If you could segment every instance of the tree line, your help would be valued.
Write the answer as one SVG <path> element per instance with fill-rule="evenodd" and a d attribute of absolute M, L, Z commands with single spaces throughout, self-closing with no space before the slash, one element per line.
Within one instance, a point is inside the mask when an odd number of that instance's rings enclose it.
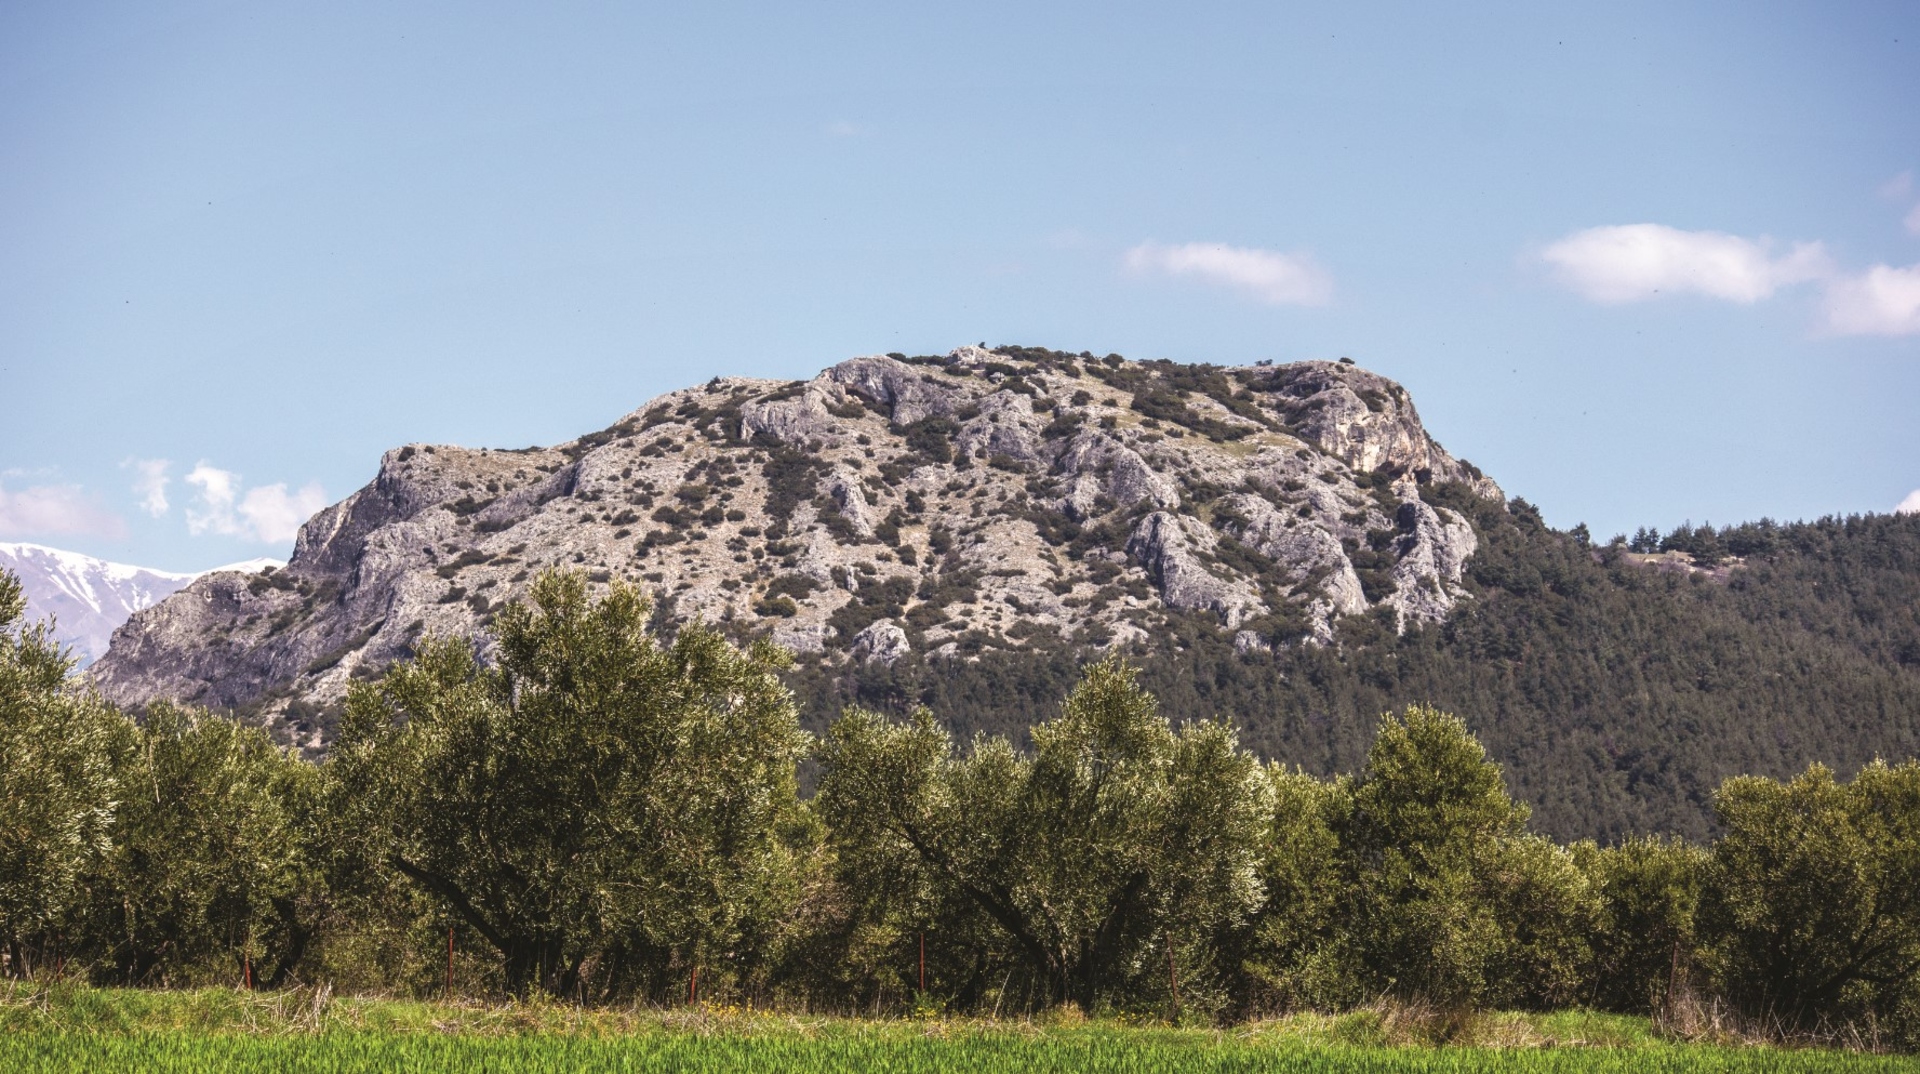
<path fill-rule="evenodd" d="M 1641 563 L 1623 537 L 1605 543 L 1550 528 L 1527 502 L 1482 499 L 1438 483 L 1422 490 L 1423 499 L 1460 511 L 1473 525 L 1480 545 L 1465 567 L 1468 593 L 1445 622 L 1396 631 L 1390 611 L 1342 619 L 1334 646 L 1285 645 L 1269 653 L 1241 653 L 1215 616 L 1171 614 L 1150 626 L 1156 644 L 1135 654 L 1141 681 L 1175 722 L 1212 717 L 1232 719 L 1245 747 L 1325 777 L 1361 769 L 1373 744 L 1379 714 L 1422 703 L 1466 715 L 1540 833 L 1614 843 L 1642 834 L 1681 834 L 1701 843 L 1715 835 L 1714 791 L 1741 773 L 1789 779 L 1816 759 L 1848 774 L 1877 757 L 1920 756 L 1920 515 L 1871 515 L 1723 527 L 1713 539 L 1744 558 L 1710 572 Z M 903 716 L 923 704 L 966 737 L 979 730 L 1023 742 L 1035 713 L 1050 711 L 1077 681 L 1086 656 L 1079 646 L 1038 634 L 959 662 L 911 654 L 890 664 L 802 662 L 786 674 L 802 705 L 802 727 L 821 735 L 849 704 Z M 1701 555 L 1706 529 L 1683 527 L 1671 535 Z"/>
<path fill-rule="evenodd" d="M 0 946 L 8 975 L 62 974 L 120 986 L 329 982 L 342 989 L 523 995 L 537 991 L 587 1002 L 677 1003 L 711 996 L 871 1013 L 926 1006 L 1008 1016 L 1056 1006 L 1228 1021 L 1293 1009 L 1339 1009 L 1390 996 L 1450 1006 L 1653 1010 L 1680 994 L 1716 996 L 1743 1013 L 1797 1029 L 1870 1022 L 1880 1039 L 1920 1044 L 1920 763 L 1870 764 L 1848 781 L 1817 765 L 1790 779 L 1733 777 L 1714 796 L 1720 836 L 1708 845 L 1660 837 L 1564 844 L 1528 831 L 1529 814 L 1461 719 L 1418 704 L 1382 718 L 1361 767 L 1329 779 L 1254 757 L 1225 721 L 1170 722 L 1120 658 L 1088 664 L 1056 713 L 1030 728 L 1030 749 L 984 733 L 963 742 L 925 710 L 903 720 L 851 708 L 817 740 L 803 732 L 776 647 L 735 645 L 698 623 L 658 637 L 641 593 L 617 582 L 596 596 L 580 574 L 549 572 L 498 615 L 490 639 L 441 638 L 350 694 L 335 746 L 319 766 L 300 761 L 250 725 L 162 703 L 131 720 L 90 695 L 43 624 L 27 624 L 18 581 L 0 573 Z M 800 796 L 800 765 L 818 766 L 817 792 Z"/>

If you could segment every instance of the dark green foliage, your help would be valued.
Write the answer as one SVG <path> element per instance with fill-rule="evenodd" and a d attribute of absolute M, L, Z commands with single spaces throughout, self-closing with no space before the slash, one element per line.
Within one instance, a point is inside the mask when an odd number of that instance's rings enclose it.
<path fill-rule="evenodd" d="M 1223 725 L 1202 723 L 1174 731 L 1133 683 L 1131 670 L 1111 661 L 1090 668 L 1057 719 L 1033 728 L 1034 756 L 1022 758 L 1006 740 L 978 739 L 964 756 L 925 712 L 905 726 L 856 709 L 835 724 L 824 755 L 819 808 L 849 881 L 890 881 L 867 890 L 884 897 L 865 909 L 882 927 L 896 917 L 911 921 L 931 906 L 956 903 L 989 926 L 1000 945 L 975 957 L 1008 956 L 1040 990 L 1040 1004 L 1070 998 L 1086 1009 L 1115 996 L 1155 994 L 1162 967 L 1188 962 L 1189 1002 L 1201 1001 L 1220 974 L 1205 958 L 1211 934 L 1252 914 L 1261 895 L 1253 874 L 1268 809 L 1262 772 Z"/>
<path fill-rule="evenodd" d="M 1749 776 L 1729 780 L 1716 794 L 1716 809 L 1725 833 L 1714 846 L 1701 916 L 1712 967 L 1730 997 L 1749 1012 L 1805 1028 L 1872 1017 L 1920 1041 L 1920 787 L 1920 762 L 1868 765 L 1848 784 L 1817 764 L 1787 783 Z"/>
<path fill-rule="evenodd" d="M 1323 780 L 1273 765 L 1267 773 L 1274 804 L 1259 874 L 1264 888 L 1264 901 L 1241 929 L 1225 933 L 1221 940 L 1238 965 L 1240 1005 L 1245 1012 L 1312 1008 L 1329 1009 L 1353 1002 L 1358 992 L 1349 946 L 1343 940 L 1343 923 L 1354 905 L 1352 883 L 1342 847 L 1342 833 L 1351 827 L 1352 780 Z"/>
<path fill-rule="evenodd" d="M 842 513 L 832 501 L 823 497 L 815 501 L 819 519 L 829 532 L 842 543 L 850 545 L 862 543 L 862 539 L 852 520 Z"/>
<path fill-rule="evenodd" d="M 850 601 L 835 611 L 828 621 L 836 630 L 842 644 L 850 642 L 853 637 L 872 623 L 884 618 L 899 619 L 903 617 L 905 603 L 915 595 L 915 587 L 910 578 L 895 576 L 881 582 L 863 584 Z"/>
<path fill-rule="evenodd" d="M 1142 681 L 1174 719 L 1229 716 L 1248 746 L 1265 757 L 1323 775 L 1362 767 L 1377 714 L 1420 702 L 1465 714 L 1543 833 L 1613 842 L 1641 833 L 1677 833 L 1701 841 L 1712 832 L 1711 794 L 1720 781 L 1744 772 L 1783 778 L 1819 758 L 1848 773 L 1875 758 L 1920 756 L 1920 516 L 1860 516 L 1728 531 L 1766 534 L 1774 552 L 1750 558 L 1723 581 L 1650 568 L 1548 529 L 1528 504 L 1480 501 L 1463 485 L 1433 483 L 1421 489 L 1424 500 L 1467 513 L 1481 542 L 1466 579 L 1471 594 L 1447 624 L 1394 634 L 1392 624 L 1359 618 L 1343 623 L 1338 647 L 1293 646 L 1269 655 L 1240 656 L 1220 629 L 1173 618 L 1153 650 L 1137 654 Z M 929 663 L 913 655 L 890 667 L 802 668 L 792 674 L 807 726 L 820 729 L 849 702 L 901 712 L 924 702 L 964 735 L 977 729 L 1017 737 L 1037 713 L 1070 688 L 1085 652 L 1072 644 L 1033 638 L 1023 648 L 974 663 Z"/>
<path fill-rule="evenodd" d="M 1708 863 L 1706 852 L 1683 841 L 1648 836 L 1631 839 L 1617 846 L 1601 848 L 1587 842 L 1572 848 L 1597 898 L 1599 916 L 1593 933 L 1595 1002 L 1609 1009 L 1631 1011 L 1655 1009 L 1690 979 L 1697 934 L 1697 914 Z"/>
<path fill-rule="evenodd" d="M 1460 720 L 1431 709 L 1415 707 L 1384 721 L 1353 792 L 1353 807 L 1341 833 L 1352 906 L 1349 933 L 1357 980 L 1367 992 L 1387 992 L 1461 1005 L 1561 1005 L 1575 1000 L 1586 966 L 1590 908 L 1585 881 L 1564 849 L 1523 833 L 1527 810 L 1509 798 L 1499 772 Z"/>
<path fill-rule="evenodd" d="M 766 597 L 789 596 L 803 601 L 820 586 L 811 576 L 796 574 L 788 574 L 777 578 L 768 584 L 766 591 Z"/>
<path fill-rule="evenodd" d="M 491 505 L 494 501 L 490 499 L 476 499 L 470 495 L 466 495 L 446 505 L 448 510 L 456 516 L 463 518 L 475 514 Z"/>
<path fill-rule="evenodd" d="M 791 854 L 781 833 L 794 817 L 793 767 L 806 741 L 793 724 L 791 701 L 774 677 L 776 651 L 737 652 L 712 631 L 688 626 L 664 648 L 648 632 L 649 607 L 636 591 L 616 582 L 604 598 L 590 602 L 581 576 L 549 573 L 535 580 L 529 604 L 509 604 L 497 618 L 498 666 L 480 666 L 466 640 L 432 641 L 375 685 L 355 685 L 328 770 L 334 811 L 353 820 L 362 860 L 403 875 L 498 952 L 505 988 L 519 994 L 535 986 L 564 994 L 669 988 L 666 976 L 735 951 L 770 917 Z"/>
<path fill-rule="evenodd" d="M 493 557 L 477 550 L 467 550 L 451 561 L 436 568 L 436 574 L 443 579 L 450 579 L 467 567 L 484 564 L 491 561 Z"/>
<path fill-rule="evenodd" d="M 663 410 L 661 420 L 681 421 L 705 436 L 738 445 L 741 428 L 740 389 L 736 388 L 730 397 L 707 404 L 696 398 L 686 400 L 673 410 L 671 418 L 665 417 Z M 762 397 L 766 401 L 793 397 L 803 393 L 804 383 L 795 383 Z M 641 431 L 617 426 L 609 432 L 626 433 Z M 658 424 L 650 414 L 642 429 Z M 709 383 L 709 391 L 719 386 Z"/>
<path fill-rule="evenodd" d="M 1114 656 L 1082 668 L 1067 647 L 1017 652 L 971 630 L 943 676 L 879 665 L 860 681 L 796 676 L 828 692 L 856 686 L 893 708 L 930 700 L 964 714 L 1002 703 L 1054 715 L 1022 735 L 956 734 L 924 709 L 904 724 L 856 706 L 835 722 L 814 761 L 820 792 L 808 803 L 795 793 L 805 743 L 770 647 L 742 652 L 698 625 L 656 642 L 661 616 L 621 583 L 590 600 L 586 575 L 547 573 L 522 603 L 498 609 L 490 663 L 476 659 L 480 639 L 432 639 L 375 683 L 355 683 L 332 757 L 312 768 L 231 720 L 156 704 L 138 726 L 75 689 L 42 627 L 21 627 L 18 584 L 0 573 L 0 856 L 0 967 L 14 976 L 56 967 L 114 982 L 317 981 L 418 993 L 438 990 L 452 938 L 464 990 L 547 991 L 586 1001 L 678 1000 L 699 976 L 701 994 L 876 1010 L 1031 1011 L 1067 999 L 1088 1011 L 1234 1019 L 1305 1007 L 1340 1009 L 1390 996 L 1435 1010 L 1586 1005 L 1626 1011 L 1669 1010 L 1702 993 L 1777 1031 L 1860 1034 L 1885 1046 L 1920 1047 L 1920 763 L 1868 764 L 1849 782 L 1816 765 L 1789 781 L 1734 777 L 1714 796 L 1722 837 L 1708 848 L 1671 838 L 1563 846 L 1527 828 L 1528 810 L 1465 721 L 1419 704 L 1372 722 L 1358 772 L 1329 779 L 1256 759 L 1226 722 L 1168 720 L 1134 668 Z M 1490 557 L 1478 609 L 1634 579 L 1673 580 L 1539 528 L 1538 546 L 1579 548 L 1578 557 Z M 856 591 L 843 631 L 908 599 L 905 579 L 879 582 L 870 566 L 835 579 Z M 1353 652 L 1420 652 L 1373 620 L 1342 626 Z M 1479 522 L 1492 552 L 1539 520 L 1519 502 Z M 1820 563 L 1817 527 L 1776 530 L 1776 569 L 1794 554 Z M 1206 616 L 1172 618 L 1168 640 L 1208 662 Z M 1738 592 L 1734 585 L 1684 580 L 1686 595 Z M 777 578 L 780 602 L 808 587 Z M 1194 694 L 1234 682 L 1188 678 Z M 924 942 L 928 986 L 913 973 Z M 1829 559 L 1857 551 L 1835 537 Z"/>
<path fill-rule="evenodd" d="M 768 527 L 770 535 L 776 526 L 782 532 L 793 511 L 803 503 L 811 502 L 817 494 L 817 482 L 826 467 L 814 456 L 796 449 L 770 437 L 759 436 L 754 443 L 768 455 L 761 471 L 768 487 L 765 511 L 774 524 Z"/>
<path fill-rule="evenodd" d="M 303 956 L 321 904 L 321 881 L 311 861 L 307 829 L 319 785 L 318 770 L 275 748 L 263 730 L 160 702 L 150 707 L 121 764 L 122 795 L 109 832 L 111 846 L 88 883 L 96 898 L 86 911 L 88 932 L 98 940 L 96 976 L 119 983 L 173 985 L 243 979 L 249 960 L 259 983 L 278 986 Z"/>
<path fill-rule="evenodd" d="M 900 430 L 908 450 L 933 464 L 947 464 L 953 460 L 951 437 L 959 432 L 959 426 L 950 419 L 933 415 L 905 426 Z"/>
<path fill-rule="evenodd" d="M 1117 370 L 1103 377 L 1110 383 L 1134 391 L 1131 408 L 1151 419 L 1170 422 L 1216 440 L 1232 440 L 1244 437 L 1253 430 L 1218 420 L 1193 410 L 1186 401 L 1189 395 L 1204 395 L 1229 411 L 1259 427 L 1273 427 L 1273 422 L 1243 390 L 1238 390 L 1224 370 L 1210 365 L 1182 365 L 1162 360 L 1143 363 L 1123 371 Z"/>
<path fill-rule="evenodd" d="M 1063 412 L 1054 417 L 1041 431 L 1042 437 L 1049 440 L 1070 438 L 1076 434 L 1084 423 L 1084 419 L 1079 415 Z M 1075 397 L 1076 401 L 1087 394 L 1083 392 L 1076 392 Z"/>
<path fill-rule="evenodd" d="M 131 729 L 117 715 L 67 678 L 75 662 L 54 640 L 51 622 L 26 623 L 26 602 L 18 579 L 0 570 L 0 955 L 15 976 L 52 963 L 60 957 L 57 937 L 67 916 L 85 896 L 84 875 L 110 844 L 112 805 L 122 788 L 118 763 Z"/>
<path fill-rule="evenodd" d="M 901 526 L 906 522 L 905 516 L 899 508 L 894 508 L 888 514 L 874 529 L 875 537 L 888 546 L 898 546 Z"/>
<path fill-rule="evenodd" d="M 755 603 L 753 607 L 756 613 L 763 616 L 773 616 L 783 618 L 790 618 L 799 614 L 799 608 L 795 601 L 788 596 L 772 596 Z"/>

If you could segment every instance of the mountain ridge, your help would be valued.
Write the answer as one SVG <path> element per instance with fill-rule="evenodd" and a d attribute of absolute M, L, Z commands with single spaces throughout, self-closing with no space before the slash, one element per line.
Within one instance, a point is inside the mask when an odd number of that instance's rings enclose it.
<path fill-rule="evenodd" d="M 719 378 L 651 400 L 607 429 L 554 447 L 507 450 L 412 444 L 388 451 L 373 482 L 305 523 L 286 569 L 250 578 L 210 577 L 127 621 L 94 674 L 109 699 L 136 707 L 161 696 L 261 713 L 311 749 L 324 747 L 325 727 L 307 717 L 341 698 L 348 683 L 407 655 L 422 633 L 472 634 L 542 566 L 577 566 L 600 582 L 623 576 L 658 593 L 663 619 L 702 618 L 824 660 L 892 661 L 909 651 L 962 659 L 1045 635 L 1100 648 L 1148 643 L 1169 613 L 1210 615 L 1243 651 L 1331 641 L 1338 618 L 1384 608 L 1397 624 L 1442 621 L 1460 596 L 1458 581 L 1475 539 L 1456 511 L 1424 502 L 1422 488 L 1456 484 L 1499 502 L 1499 487 L 1431 439 L 1401 386 L 1347 362 L 1195 367 L 1025 348 L 961 348 L 940 357 L 868 356 L 846 360 L 803 382 Z"/>

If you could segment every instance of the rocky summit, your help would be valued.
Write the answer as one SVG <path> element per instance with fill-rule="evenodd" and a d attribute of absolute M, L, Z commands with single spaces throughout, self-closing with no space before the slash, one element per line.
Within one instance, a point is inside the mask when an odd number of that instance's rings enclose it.
<path fill-rule="evenodd" d="M 355 678 L 372 678 L 429 634 L 483 636 L 494 612 L 547 567 L 576 568 L 598 584 L 626 578 L 652 593 L 663 624 L 701 619 L 739 637 L 766 636 L 811 661 L 967 660 L 986 650 L 1065 642 L 1094 648 L 1147 645 L 1175 618 L 1207 620 L 1243 652 L 1331 642 L 1339 618 L 1370 613 L 1398 627 L 1444 619 L 1463 597 L 1462 568 L 1477 546 L 1472 526 L 1428 493 L 1440 486 L 1498 500 L 1500 489 L 1429 437 L 1403 387 L 1345 361 L 1226 367 L 1028 349 L 963 347 L 943 357 L 855 357 L 802 382 L 723 377 L 655 399 L 606 429 L 554 447 L 505 450 L 414 444 L 387 451 L 372 483 L 308 520 L 284 569 L 210 574 L 128 620 L 92 673 L 107 698 L 134 707 L 162 698 L 254 714 L 309 749 L 323 748 L 328 712 Z"/>

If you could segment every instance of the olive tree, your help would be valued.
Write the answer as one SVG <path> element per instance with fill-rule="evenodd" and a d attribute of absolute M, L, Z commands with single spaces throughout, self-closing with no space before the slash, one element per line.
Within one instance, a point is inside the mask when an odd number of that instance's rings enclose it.
<path fill-rule="evenodd" d="M 1798 1028 L 1871 1014 L 1884 1018 L 1903 1006 L 1912 1021 L 1916 974 L 1920 972 L 1920 762 L 1891 766 L 1876 761 L 1846 783 L 1818 764 L 1786 783 L 1755 776 L 1730 779 L 1717 792 L 1714 806 L 1724 834 L 1713 847 L 1700 918 L 1710 960 L 1728 996 L 1750 1013 L 1777 1018 Z"/>
<path fill-rule="evenodd" d="M 91 863 L 107 850 L 118 790 L 114 762 L 129 729 L 122 717 L 68 678 L 75 662 L 53 639 L 51 622 L 26 623 L 26 602 L 18 578 L 0 570 L 0 950 L 7 974 L 27 975 L 40 955 L 52 954 L 61 923 L 82 895 L 81 879 Z"/>
<path fill-rule="evenodd" d="M 1652 1009 L 1689 978 L 1695 957 L 1697 916 L 1709 853 L 1680 839 L 1645 836 L 1604 848 L 1585 842 L 1572 848 L 1599 901 L 1600 911 L 1592 937 L 1595 954 L 1593 1000 L 1599 1007 L 1640 1013 Z"/>
<path fill-rule="evenodd" d="M 1350 822 L 1353 805 L 1351 779 L 1324 780 L 1275 764 L 1268 769 L 1273 808 L 1259 868 L 1265 897 L 1237 944 L 1242 978 L 1240 990 L 1247 1014 L 1304 1007 L 1331 1008 L 1362 1000 L 1345 930 L 1355 886 L 1345 866 L 1341 834 Z"/>
<path fill-rule="evenodd" d="M 1565 1002 L 1576 993 L 1590 955 L 1583 936 L 1598 908 L 1589 886 L 1568 851 L 1524 832 L 1528 809 L 1508 796 L 1498 769 L 1459 718 L 1417 704 L 1383 719 L 1365 769 L 1355 782 L 1342 840 L 1352 894 L 1345 927 L 1364 989 L 1452 1004 Z"/>
<path fill-rule="evenodd" d="M 711 629 L 690 624 L 664 645 L 648 629 L 650 606 L 637 590 L 617 582 L 596 600 L 579 573 L 545 572 L 496 618 L 494 663 L 481 662 L 473 639 L 435 639 L 376 683 L 354 687 L 329 767 L 332 798 L 369 842 L 359 853 L 401 872 L 498 953 L 505 986 L 513 992 L 666 987 L 667 976 L 706 968 L 723 976 L 751 954 L 753 934 L 792 893 L 789 827 L 797 822 L 795 764 L 807 747 L 789 694 L 776 677 L 785 655 L 767 644 L 740 651 Z"/>
<path fill-rule="evenodd" d="M 1104 1000 L 1150 997 L 1173 990 L 1184 967 L 1190 997 L 1203 1001 L 1218 979 L 1214 943 L 1222 927 L 1243 921 L 1260 902 L 1259 852 L 1271 807 L 1265 774 L 1224 723 L 1201 722 L 1174 730 L 1134 681 L 1134 671 L 1115 659 L 1091 665 L 1057 717 L 1032 729 L 1033 753 L 1025 757 L 1004 739 L 978 738 L 964 754 L 925 711 L 903 726 L 855 709 L 833 725 L 825 752 L 819 806 L 841 858 L 913 879 L 914 889 L 964 899 L 990 920 L 1040 989 L 1040 999 L 1073 1000 L 1088 1009 Z"/>
<path fill-rule="evenodd" d="M 256 983 L 273 986 L 287 980 L 307 947 L 320 880 L 310 861 L 307 827 L 317 781 L 315 769 L 274 745 L 263 730 L 223 717 L 162 702 L 149 706 L 121 764 L 121 800 L 111 828 L 112 846 L 93 876 L 86 933 L 105 977 L 127 983 L 231 982 L 251 970 Z"/>

